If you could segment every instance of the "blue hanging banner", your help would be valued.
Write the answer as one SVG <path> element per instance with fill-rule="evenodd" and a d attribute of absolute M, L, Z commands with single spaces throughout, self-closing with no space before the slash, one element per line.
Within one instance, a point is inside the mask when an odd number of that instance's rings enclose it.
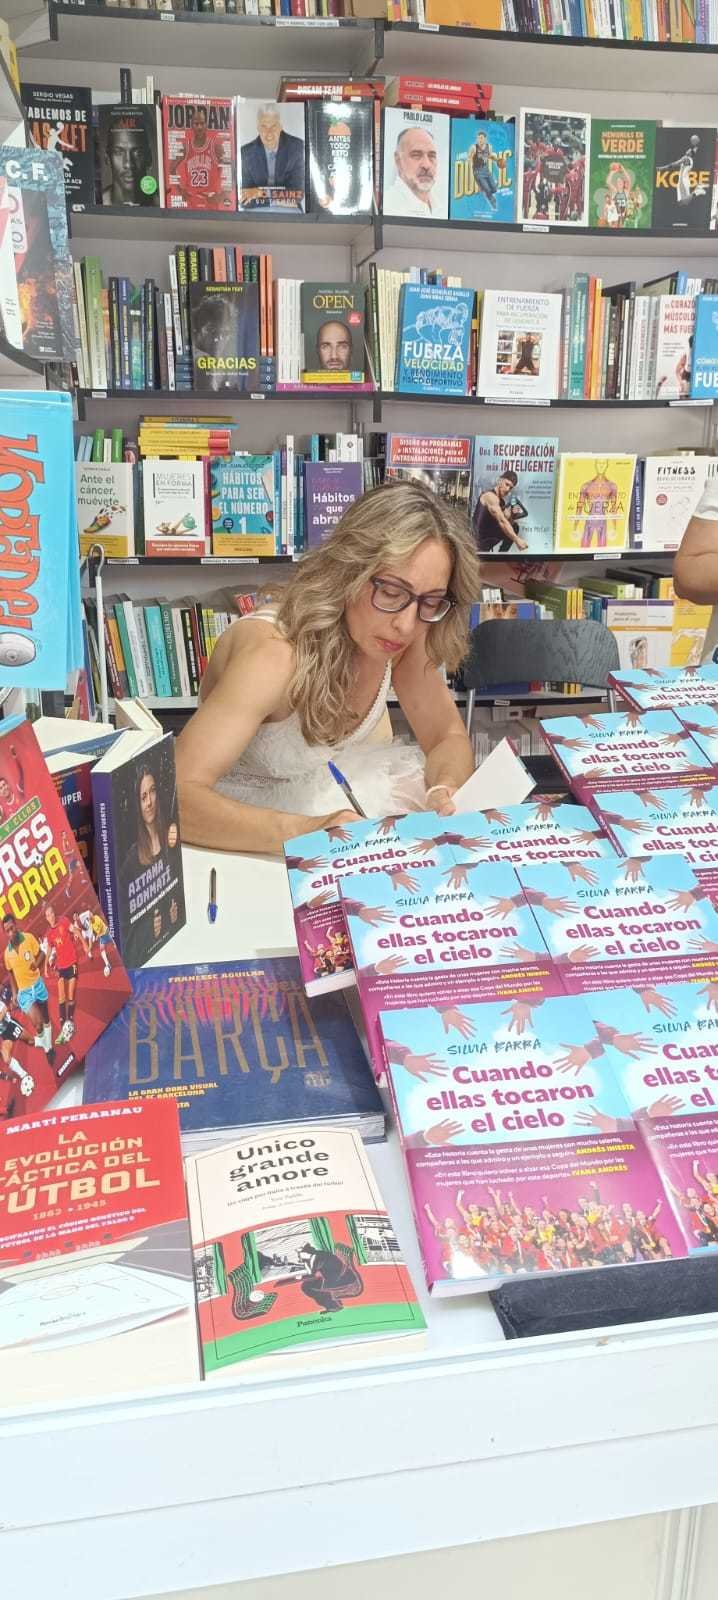
<path fill-rule="evenodd" d="M 64 690 L 69 672 L 82 665 L 82 637 L 77 526 L 73 488 L 72 404 L 69 394 L 20 391 L 0 391 L 0 688 Z"/>

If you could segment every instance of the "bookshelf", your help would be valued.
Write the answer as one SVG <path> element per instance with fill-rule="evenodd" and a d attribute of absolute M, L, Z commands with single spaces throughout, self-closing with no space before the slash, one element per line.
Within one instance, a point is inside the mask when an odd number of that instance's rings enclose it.
<path fill-rule="evenodd" d="M 626 88 L 631 87 L 630 116 L 718 125 L 718 49 L 565 39 L 553 36 L 496 36 L 472 31 L 348 19 L 301 21 L 196 12 L 164 13 L 133 9 L 130 20 L 122 6 L 70 5 L 50 0 L 47 14 L 21 38 L 23 74 L 29 81 L 84 84 L 106 92 L 117 88 L 117 63 L 130 65 L 137 81 L 154 68 L 157 88 L 191 92 L 201 75 L 202 92 L 273 97 L 282 71 L 443 73 L 492 81 L 496 110 L 510 116 L 523 105 L 581 108 L 602 116 L 626 116 Z M 98 254 L 105 272 L 167 281 L 167 254 L 177 244 L 233 243 L 272 253 L 274 276 L 354 278 L 372 258 L 391 268 L 414 262 L 449 269 L 474 288 L 559 289 L 579 270 L 595 271 L 607 282 L 660 276 L 675 267 L 705 275 L 718 249 L 718 236 L 694 231 L 630 233 L 539 224 L 476 224 L 366 215 L 334 219 L 324 215 L 210 214 L 151 209 L 131 213 L 115 207 L 95 206 L 69 216 L 73 255 Z M 240 449 L 271 450 L 288 430 L 300 439 L 313 431 L 373 425 L 405 432 L 557 434 L 563 450 L 704 448 L 713 444 L 718 414 L 711 404 L 682 401 L 559 401 L 529 404 L 337 389 L 230 396 L 146 390 L 83 390 L 77 399 L 83 427 L 130 426 L 140 411 L 225 411 L 236 419 Z M 207 598 L 220 581 L 237 581 L 239 565 L 251 568 L 246 587 L 290 569 L 288 560 L 164 562 L 138 557 L 125 563 L 106 561 L 105 586 L 124 587 L 137 602 L 151 598 L 158 586 L 174 600 L 191 582 L 197 598 Z M 576 555 L 549 554 L 540 562 L 597 564 L 671 562 L 666 553 L 590 551 Z M 507 557 L 497 554 L 485 558 L 487 581 Z M 516 552 L 511 564 L 534 561 Z"/>

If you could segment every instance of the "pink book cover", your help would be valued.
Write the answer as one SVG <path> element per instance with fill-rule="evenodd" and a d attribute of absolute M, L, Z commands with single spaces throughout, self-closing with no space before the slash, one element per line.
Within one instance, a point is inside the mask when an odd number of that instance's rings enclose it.
<path fill-rule="evenodd" d="M 696 667 L 654 668 L 632 669 L 609 674 L 608 683 L 628 706 L 641 711 L 652 709 L 672 711 L 675 707 L 718 701 L 718 665 L 712 662 Z"/>
<path fill-rule="evenodd" d="M 606 1049 L 581 998 L 520 996 L 513 999 L 456 1006 L 448 1031 L 437 1008 L 418 1006 L 381 1013 L 392 1091 L 427 1280 L 432 1295 L 459 1295 L 491 1288 L 512 1277 L 668 1259 L 686 1255 L 684 1242 L 661 1182 L 629 1112 L 617 1076 L 606 1064 Z M 627 1061 L 636 1048 L 635 1037 L 615 1034 L 616 1054 Z"/>
<path fill-rule="evenodd" d="M 647 859 L 678 852 L 692 869 L 703 888 L 718 896 L 718 787 L 704 787 L 701 781 L 696 784 L 636 792 L 632 788 L 603 793 L 594 801 L 595 812 L 619 852 L 635 867 Z"/>
<path fill-rule="evenodd" d="M 604 1045 L 609 1068 L 618 1076 L 625 1099 L 635 1118 L 668 1196 L 687 1252 L 703 1252 L 718 1247 L 718 982 L 708 977 L 705 982 L 659 985 L 656 991 L 657 1001 L 648 1012 L 641 994 L 633 990 L 611 991 L 586 997 L 585 1002 Z M 629 1055 L 621 1045 L 628 1033 L 636 1040 L 636 1049 Z M 614 1024 L 619 1015 L 622 1034 L 617 1035 Z"/>
<path fill-rule="evenodd" d="M 630 985 L 650 996 L 658 983 L 718 979 L 718 913 L 707 890 L 683 856 L 676 853 L 643 858 L 519 867 L 516 872 L 566 991 L 575 994 Z"/>
<path fill-rule="evenodd" d="M 407 817 L 390 816 L 380 820 L 343 824 L 294 838 L 284 846 L 302 977 L 308 996 L 355 984 L 355 977 L 345 922 L 339 899 L 338 881 L 346 874 L 395 873 L 398 888 L 442 862 L 448 867 L 452 859 L 450 849 L 436 846 L 433 835 L 440 818 L 414 815 Z"/>
<path fill-rule="evenodd" d="M 379 1011 L 410 1006 L 435 1007 L 448 1029 L 457 1004 L 487 998 L 511 1001 L 517 993 L 533 996 L 560 991 L 560 984 L 513 868 L 506 863 L 436 865 L 408 885 L 397 883 L 395 875 L 380 873 L 340 880 L 342 903 L 351 944 L 370 1055 L 377 1080 L 384 1077 L 385 1063 L 379 1019 Z"/>
<path fill-rule="evenodd" d="M 649 711 L 641 713 L 626 709 L 619 712 L 578 717 L 566 716 L 541 721 L 540 726 L 546 744 L 566 777 L 577 799 L 590 805 L 594 796 L 602 791 L 624 786 L 639 790 L 676 782 L 697 781 L 710 782 L 712 777 L 711 762 L 671 711 Z"/>

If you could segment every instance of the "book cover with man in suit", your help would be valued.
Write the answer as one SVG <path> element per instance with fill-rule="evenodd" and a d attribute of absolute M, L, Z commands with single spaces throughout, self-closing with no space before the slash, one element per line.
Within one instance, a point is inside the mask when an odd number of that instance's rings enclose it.
<path fill-rule="evenodd" d="M 303 106 L 255 99 L 240 99 L 237 104 L 237 139 L 239 154 L 239 209 L 292 210 L 305 211 L 305 151 Z"/>

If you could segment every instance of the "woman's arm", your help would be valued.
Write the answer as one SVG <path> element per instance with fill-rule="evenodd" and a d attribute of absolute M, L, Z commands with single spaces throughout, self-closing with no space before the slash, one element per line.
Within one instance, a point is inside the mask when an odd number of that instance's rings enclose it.
<path fill-rule="evenodd" d="M 220 677 L 176 741 L 176 762 L 183 842 L 224 850 L 281 854 L 285 840 L 321 827 L 339 817 L 357 821 L 354 812 L 344 811 L 328 817 L 311 817 L 243 803 L 217 792 L 215 786 L 240 757 L 265 718 L 281 708 L 293 670 L 293 654 L 290 644 L 265 636 L 251 639 L 230 657 Z"/>
<path fill-rule="evenodd" d="M 718 604 L 718 520 L 694 516 L 689 523 L 674 561 L 673 575 L 674 587 L 677 597 L 699 604 Z"/>
<path fill-rule="evenodd" d="M 413 641 L 393 671 L 393 684 L 401 707 L 426 757 L 425 782 L 427 791 L 433 788 L 437 791 L 432 809 L 444 815 L 454 813 L 452 796 L 474 771 L 475 763 L 470 742 L 455 703 L 439 671 L 427 660 L 424 637 L 420 635 Z"/>

